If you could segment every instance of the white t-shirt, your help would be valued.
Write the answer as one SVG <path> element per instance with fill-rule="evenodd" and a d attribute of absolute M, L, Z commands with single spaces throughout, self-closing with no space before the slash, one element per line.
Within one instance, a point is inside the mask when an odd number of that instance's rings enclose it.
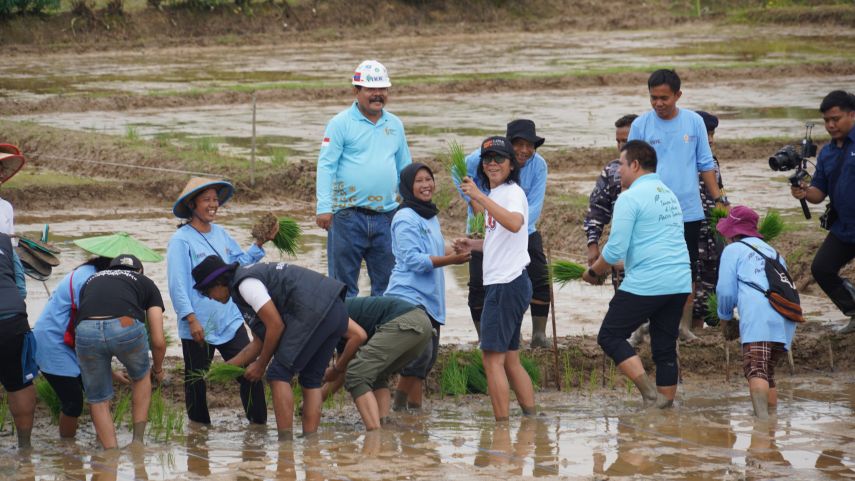
<path fill-rule="evenodd" d="M 523 189 L 515 183 L 505 183 L 491 190 L 489 198 L 507 210 L 522 214 L 524 218 L 522 225 L 518 232 L 514 233 L 508 230 L 492 217 L 489 212 L 485 210 L 485 238 L 483 246 L 484 257 L 483 264 L 483 284 L 487 285 L 508 283 L 517 278 L 530 262 L 530 258 L 528 254 L 528 203 Z"/>
<path fill-rule="evenodd" d="M 1 198 L 0 199 L 0 232 L 11 236 L 14 234 L 13 213 L 13 207 L 9 202 Z"/>
<path fill-rule="evenodd" d="M 263 283 L 258 279 L 249 277 L 242 281 L 238 287 L 240 294 L 246 303 L 250 305 L 254 311 L 258 312 L 271 298 L 267 289 Z"/>

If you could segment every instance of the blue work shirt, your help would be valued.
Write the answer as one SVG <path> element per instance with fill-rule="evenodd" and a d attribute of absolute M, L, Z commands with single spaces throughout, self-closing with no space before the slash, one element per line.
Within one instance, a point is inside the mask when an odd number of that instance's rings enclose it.
<path fill-rule="evenodd" d="M 317 214 L 333 213 L 349 207 L 361 207 L 384 212 L 394 211 L 398 205 L 396 198 L 398 181 L 401 170 L 412 162 L 403 125 L 398 117 L 384 110 L 376 124 L 365 117 L 354 102 L 352 106 L 333 117 L 326 127 L 318 159 L 316 180 Z"/>
<path fill-rule="evenodd" d="M 648 296 L 687 293 L 691 292 L 691 273 L 689 255 L 684 236 L 683 220 L 678 200 L 654 172 L 637 178 L 630 187 L 622 192 L 615 203 L 610 236 L 602 252 L 603 259 L 612 265 L 623 259 L 626 276 L 618 289 L 637 295 Z"/>
<path fill-rule="evenodd" d="M 74 350 L 63 342 L 65 332 L 68 325 L 71 313 L 71 301 L 72 289 L 75 303 L 78 307 L 80 303 L 80 291 L 85 282 L 97 271 L 93 265 L 82 265 L 61 279 L 54 290 L 32 329 L 37 343 L 36 362 L 42 372 L 59 376 L 76 377 L 80 375 L 80 371 L 77 356 Z"/>
<path fill-rule="evenodd" d="M 536 151 L 520 170 L 520 180 L 518 184 L 523 190 L 527 198 L 529 213 L 528 231 L 529 235 L 537 231 L 537 223 L 543 207 L 548 170 L 547 162 Z M 478 166 L 481 162 L 480 155 L 480 148 L 466 156 L 467 173 L 483 192 L 490 192 L 489 184 L 484 185 L 477 176 Z M 470 202 L 470 198 L 462 193 L 457 182 L 453 179 L 460 195 L 467 203 L 467 221 L 466 232 L 469 233 L 469 222 L 474 214 Z"/>
<path fill-rule="evenodd" d="M 205 341 L 212 345 L 220 345 L 232 340 L 237 330 L 243 323 L 243 317 L 231 298 L 224 304 L 204 296 L 193 287 L 192 269 L 208 256 L 218 254 L 225 263 L 239 262 L 242 266 L 252 264 L 261 260 L 265 254 L 264 250 L 253 243 L 245 254 L 234 239 L 221 227 L 211 223 L 211 232 L 201 233 L 188 224 L 181 227 L 175 232 L 169 242 L 167 252 L 167 276 L 170 298 L 177 315 L 178 333 L 181 339 L 192 340 L 186 317 L 193 312 L 205 332 Z"/>
<path fill-rule="evenodd" d="M 676 117 L 669 120 L 663 120 L 652 110 L 641 115 L 632 123 L 628 140 L 644 140 L 655 149 L 657 156 L 657 171 L 663 183 L 678 197 L 685 222 L 699 221 L 705 218 L 698 186 L 698 173 L 716 169 L 705 126 L 702 118 L 695 112 L 685 109 L 679 109 Z"/>
<path fill-rule="evenodd" d="M 847 135 L 841 148 L 836 143 L 832 141 L 824 146 L 817 157 L 817 167 L 811 182 L 812 185 L 830 196 L 839 217 L 829 230 L 843 242 L 855 243 L 855 127 Z M 843 164 L 837 177 L 833 179 L 833 172 L 842 160 Z"/>
<path fill-rule="evenodd" d="M 445 285 L 443 268 L 434 267 L 430 256 L 445 256 L 445 245 L 437 215 L 427 220 L 409 208 L 402 208 L 396 213 L 391 223 L 392 241 L 392 249 L 395 259 L 395 264 L 390 276 L 389 283 L 384 295 L 400 298 L 413 304 L 422 306 L 432 318 L 441 324 L 445 324 Z"/>
<path fill-rule="evenodd" d="M 781 342 L 789 351 L 796 327 L 796 323 L 785 318 L 772 308 L 765 295 L 744 282 L 753 282 L 765 290 L 769 287 L 765 271 L 765 260 L 749 247 L 738 242 L 734 242 L 725 247 L 720 258 L 719 276 L 716 288 L 718 318 L 724 320 L 732 320 L 734 307 L 738 309 L 739 315 L 740 338 L 743 344 L 753 342 Z M 742 240 L 756 248 L 768 257 L 775 258 L 778 252 L 759 238 L 749 237 Z M 779 261 L 786 267 L 783 257 Z"/>

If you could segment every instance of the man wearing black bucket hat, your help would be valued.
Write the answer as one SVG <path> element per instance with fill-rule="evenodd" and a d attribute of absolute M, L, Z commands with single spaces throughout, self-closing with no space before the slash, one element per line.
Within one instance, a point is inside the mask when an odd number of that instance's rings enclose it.
<path fill-rule="evenodd" d="M 515 156 L 520 166 L 519 184 L 525 193 L 528 203 L 529 215 L 528 228 L 528 251 L 531 261 L 527 269 L 533 288 L 533 293 L 530 305 L 533 328 L 531 347 L 548 347 L 546 327 L 550 301 L 550 286 L 542 238 L 536 227 L 542 210 L 545 194 L 548 169 L 545 159 L 535 151 L 546 141 L 543 137 L 537 136 L 534 121 L 526 119 L 516 119 L 507 124 L 506 138 L 511 141 Z M 480 325 L 485 291 L 482 278 L 483 264 L 483 254 L 475 251 L 469 265 L 470 278 L 468 303 L 473 321 L 480 338 Z M 476 173 L 481 161 L 480 148 L 466 157 L 467 170 L 468 174 L 482 190 L 489 190 L 489 186 L 480 185 Z M 468 204 L 468 221 L 475 214 L 469 198 L 463 195 Z"/>
<path fill-rule="evenodd" d="M 219 256 L 208 256 L 193 269 L 194 288 L 205 296 L 222 303 L 234 301 L 255 336 L 252 342 L 227 361 L 231 365 L 246 366 L 245 378 L 252 382 L 259 381 L 265 373 L 271 388 L 278 432 L 281 439 L 290 439 L 293 425 L 293 398 L 291 384 L 293 377 L 298 374 L 303 395 L 302 422 L 304 435 L 315 432 L 319 426 L 322 403 L 321 388 L 326 368 L 340 339 L 350 335 L 350 322 L 344 302 L 347 286 L 343 283 L 305 268 L 284 263 L 260 263 L 240 268 L 237 263 L 226 264 Z"/>

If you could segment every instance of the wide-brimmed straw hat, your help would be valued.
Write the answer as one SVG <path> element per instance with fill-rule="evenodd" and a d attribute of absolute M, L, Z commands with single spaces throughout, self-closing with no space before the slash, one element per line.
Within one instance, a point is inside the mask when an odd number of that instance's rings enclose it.
<path fill-rule="evenodd" d="M 761 238 L 764 237 L 757 231 L 759 216 L 755 211 L 745 206 L 734 206 L 729 212 L 727 217 L 720 219 L 717 223 L 716 228 L 721 235 L 727 238 L 732 238 L 738 235 Z"/>
<path fill-rule="evenodd" d="M 173 212 L 176 217 L 184 219 L 188 219 L 192 217 L 192 210 L 189 206 L 189 202 L 198 194 L 205 190 L 212 188 L 216 189 L 220 205 L 224 204 L 230 199 L 234 192 L 234 187 L 229 181 L 197 177 L 193 177 L 188 182 L 173 207 Z"/>
<path fill-rule="evenodd" d="M 20 152 L 18 148 L 9 144 L 0 144 L 0 184 L 4 183 L 12 177 L 23 167 L 26 162 L 25 158 Z"/>
<path fill-rule="evenodd" d="M 218 255 L 211 255 L 202 260 L 202 262 L 192 269 L 192 276 L 195 282 L 193 288 L 200 291 L 205 290 L 222 275 L 227 272 L 232 272 L 236 270 L 239 264 L 237 263 L 226 264 Z"/>

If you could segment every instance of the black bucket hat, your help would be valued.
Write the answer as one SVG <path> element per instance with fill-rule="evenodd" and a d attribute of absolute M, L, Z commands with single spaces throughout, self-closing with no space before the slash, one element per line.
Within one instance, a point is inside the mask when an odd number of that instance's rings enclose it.
<path fill-rule="evenodd" d="M 516 119 L 507 124 L 506 136 L 512 143 L 516 138 L 521 138 L 530 142 L 533 144 L 535 149 L 539 148 L 545 141 L 545 139 L 536 135 L 535 123 L 531 120 L 527 119 Z"/>
<path fill-rule="evenodd" d="M 192 269 L 192 275 L 195 282 L 194 289 L 201 291 L 205 290 L 223 274 L 229 272 L 234 272 L 240 264 L 236 263 L 226 264 L 218 255 L 211 255 L 202 260 L 202 262 Z"/>
<path fill-rule="evenodd" d="M 701 116 L 704 122 L 705 126 L 707 132 L 714 132 L 719 125 L 719 121 L 718 117 L 709 113 L 705 111 L 696 111 L 697 114 Z"/>

